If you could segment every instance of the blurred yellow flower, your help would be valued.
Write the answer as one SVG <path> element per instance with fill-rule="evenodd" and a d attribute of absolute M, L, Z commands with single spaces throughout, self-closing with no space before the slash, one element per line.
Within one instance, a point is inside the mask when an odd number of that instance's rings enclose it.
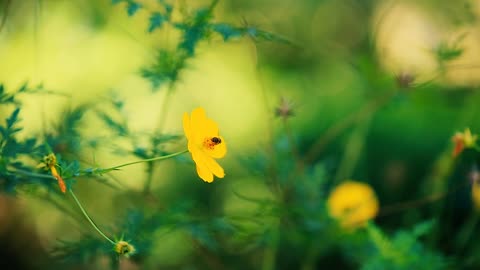
<path fill-rule="evenodd" d="M 328 198 L 327 204 L 330 215 L 339 221 L 342 227 L 347 228 L 354 228 L 365 224 L 369 220 L 373 218 L 377 215 L 379 208 L 379 204 L 374 191 L 370 186 L 364 183 L 352 181 L 346 181 L 335 188 Z"/>
<path fill-rule="evenodd" d="M 118 241 L 117 241 L 114 246 L 114 250 L 117 254 L 122 255 L 126 257 L 128 257 L 134 254 L 136 251 L 135 247 L 127 242 L 122 240 Z"/>
<path fill-rule="evenodd" d="M 60 175 L 59 174 L 56 168 L 57 164 L 57 160 L 55 155 L 52 153 L 43 158 L 43 162 L 38 165 L 37 167 L 42 168 L 44 168 L 51 171 L 52 176 L 56 179 L 60 188 L 60 189 L 64 194 L 66 191 L 66 186 L 64 181 Z"/>
<path fill-rule="evenodd" d="M 473 205 L 476 211 L 480 212 L 480 172 L 476 167 L 473 167 L 469 174 L 469 178 L 472 185 L 471 189 L 471 193 Z"/>
<path fill-rule="evenodd" d="M 452 140 L 454 144 L 453 156 L 456 157 L 465 149 L 475 147 L 476 141 L 478 137 L 477 135 L 472 135 L 472 134 L 469 128 L 466 128 L 464 132 L 458 132 L 453 136 Z"/>
<path fill-rule="evenodd" d="M 478 181 L 472 184 L 472 191 L 471 189 L 472 195 L 472 199 L 474 207 L 477 211 L 480 211 L 480 182 L 479 184 Z"/>
<path fill-rule="evenodd" d="M 225 174 L 223 168 L 214 160 L 216 159 L 224 157 L 227 151 L 224 138 L 220 136 L 217 124 L 206 116 L 205 110 L 202 108 L 197 108 L 192 111 L 191 117 L 186 113 L 184 113 L 183 120 L 183 126 L 186 137 L 188 141 L 188 150 L 191 154 L 193 159 L 196 164 L 196 169 L 200 178 L 207 182 L 211 183 L 214 179 L 214 175 L 220 178 L 223 178 Z"/>

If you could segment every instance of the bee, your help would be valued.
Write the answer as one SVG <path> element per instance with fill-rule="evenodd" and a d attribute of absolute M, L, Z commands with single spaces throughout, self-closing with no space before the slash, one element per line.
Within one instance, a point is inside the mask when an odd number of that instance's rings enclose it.
<path fill-rule="evenodd" d="M 204 147 L 209 148 L 207 149 L 213 150 L 217 144 L 218 145 L 223 141 L 218 137 L 213 137 L 211 138 L 206 138 L 204 142 Z"/>
<path fill-rule="evenodd" d="M 216 145 L 217 145 L 221 143 L 221 139 L 218 137 L 214 137 L 210 140 Z"/>

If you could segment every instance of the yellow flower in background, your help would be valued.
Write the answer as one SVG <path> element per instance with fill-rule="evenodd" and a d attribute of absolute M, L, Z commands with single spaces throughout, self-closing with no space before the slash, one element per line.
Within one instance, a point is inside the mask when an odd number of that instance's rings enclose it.
<path fill-rule="evenodd" d="M 480 212 L 480 182 L 479 184 L 478 181 L 473 183 L 471 192 L 472 194 L 472 201 L 476 210 L 476 211 Z"/>
<path fill-rule="evenodd" d="M 331 193 L 328 199 L 327 204 L 330 215 L 339 221 L 342 227 L 347 228 L 354 228 L 365 224 L 369 220 L 374 218 L 377 214 L 379 210 L 379 204 L 374 191 L 370 186 L 364 183 L 352 181 L 346 181 L 335 188 Z"/>
<path fill-rule="evenodd" d="M 457 157 L 464 149 L 469 148 L 475 147 L 476 141 L 479 137 L 476 135 L 472 135 L 472 134 L 469 128 L 466 128 L 464 132 L 458 132 L 453 136 L 452 140 L 454 144 L 453 157 Z"/>
<path fill-rule="evenodd" d="M 224 157 L 227 151 L 224 138 L 220 136 L 217 124 L 206 116 L 205 110 L 202 108 L 197 108 L 192 111 L 191 117 L 186 113 L 184 113 L 183 120 L 183 126 L 186 137 L 188 141 L 188 150 L 191 154 L 193 159 L 196 164 L 196 169 L 200 178 L 207 182 L 211 183 L 214 179 L 214 175 L 220 178 L 223 178 L 225 174 L 223 168 L 214 160 L 216 159 Z"/>
<path fill-rule="evenodd" d="M 57 164 L 57 160 L 55 155 L 52 153 L 43 158 L 43 162 L 38 165 L 37 167 L 42 168 L 44 168 L 50 171 L 53 177 L 57 180 L 60 189 L 64 194 L 66 191 L 66 187 L 65 183 L 63 179 L 59 174 L 56 168 Z"/>
<path fill-rule="evenodd" d="M 472 185 L 471 189 L 471 193 L 473 205 L 476 211 L 480 213 L 480 171 L 475 167 L 470 171 L 469 176 Z"/>
<path fill-rule="evenodd" d="M 117 254 L 122 255 L 128 258 L 130 256 L 134 254 L 135 254 L 136 250 L 135 247 L 126 241 L 120 240 L 121 241 L 117 241 L 114 246 L 114 250 Z"/>

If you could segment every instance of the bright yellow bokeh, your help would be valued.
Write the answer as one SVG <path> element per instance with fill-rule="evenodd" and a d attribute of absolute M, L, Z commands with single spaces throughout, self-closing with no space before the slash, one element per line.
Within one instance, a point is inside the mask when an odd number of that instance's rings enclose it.
<path fill-rule="evenodd" d="M 471 193 L 473 205 L 476 210 L 476 211 L 480 211 L 480 182 L 478 181 L 473 181 Z"/>
<path fill-rule="evenodd" d="M 338 220 L 342 227 L 347 228 L 354 228 L 365 224 L 368 220 L 372 219 L 377 215 L 379 208 L 378 200 L 373 189 L 368 185 L 364 183 L 352 181 L 346 181 L 335 188 L 330 195 L 327 202 L 329 212 L 332 217 Z"/>

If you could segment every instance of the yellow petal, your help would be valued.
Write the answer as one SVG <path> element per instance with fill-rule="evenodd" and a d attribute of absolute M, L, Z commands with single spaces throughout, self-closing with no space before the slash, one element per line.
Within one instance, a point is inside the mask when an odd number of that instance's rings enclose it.
<path fill-rule="evenodd" d="M 206 118 L 204 123 L 203 130 L 204 134 L 208 137 L 214 137 L 219 135 L 219 131 L 218 126 L 214 121 L 208 118 Z"/>
<path fill-rule="evenodd" d="M 200 178 L 209 183 L 213 182 L 214 178 L 212 173 L 210 169 L 208 167 L 206 163 L 204 158 L 202 156 L 198 151 L 193 151 L 192 154 L 192 158 L 196 164 L 197 175 L 198 174 Z"/>
<path fill-rule="evenodd" d="M 183 118 L 183 127 L 186 138 L 189 140 L 192 138 L 192 133 L 191 129 L 190 118 L 188 114 L 186 113 L 184 113 Z"/>
<path fill-rule="evenodd" d="M 201 179 L 205 181 L 205 182 L 212 183 L 214 179 L 213 175 L 208 169 L 207 167 L 201 166 L 197 164 L 196 168 L 197 172 L 197 173 Z"/>
<path fill-rule="evenodd" d="M 196 132 L 203 130 L 204 123 L 206 119 L 206 116 L 205 111 L 203 108 L 199 107 L 199 108 L 194 109 L 191 114 L 191 129 Z"/>
<path fill-rule="evenodd" d="M 203 144 L 204 140 L 209 137 L 218 136 L 218 127 L 216 123 L 210 119 L 206 118 L 205 110 L 200 107 L 193 110 L 191 115 L 191 119 L 190 123 L 192 138 L 197 145 Z"/>
<path fill-rule="evenodd" d="M 224 169 L 212 158 L 204 154 L 202 155 L 204 156 L 203 158 L 205 163 L 210 171 L 216 176 L 220 178 L 222 178 L 225 176 Z"/>
<path fill-rule="evenodd" d="M 219 137 L 221 139 L 221 143 L 217 145 L 212 149 L 206 148 L 204 148 L 205 152 L 211 157 L 216 158 L 223 158 L 225 155 L 227 151 L 226 144 L 224 138 L 221 136 L 216 136 Z"/>

